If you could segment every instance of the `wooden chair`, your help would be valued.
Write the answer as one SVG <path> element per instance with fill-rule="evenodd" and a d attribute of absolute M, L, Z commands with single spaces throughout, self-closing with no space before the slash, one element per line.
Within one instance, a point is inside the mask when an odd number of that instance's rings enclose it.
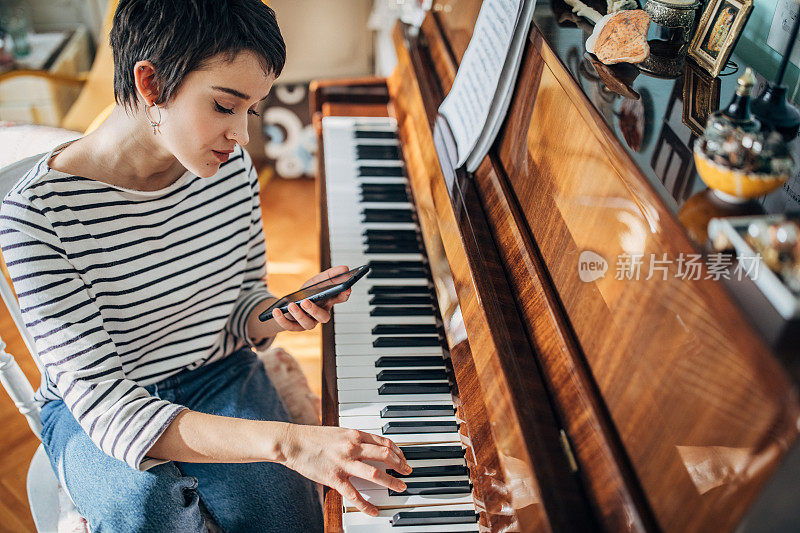
<path fill-rule="evenodd" d="M 38 532 L 56 532 L 59 518 L 59 484 L 41 444 L 36 451 L 29 466 L 27 478 L 27 490 L 30 508 Z M 39 439 L 41 434 L 40 412 L 34 401 L 34 390 L 13 356 L 5 351 L 6 344 L 0 339 L 0 381 L 21 414 L 25 416 L 32 431 Z M 0 282 L 0 294 L 29 351 L 41 372 L 42 368 L 36 352 L 34 341 L 24 323 L 16 297 L 4 274 Z M 0 170 L 0 199 L 4 197 L 18 181 L 44 154 L 40 154 L 25 159 Z"/>

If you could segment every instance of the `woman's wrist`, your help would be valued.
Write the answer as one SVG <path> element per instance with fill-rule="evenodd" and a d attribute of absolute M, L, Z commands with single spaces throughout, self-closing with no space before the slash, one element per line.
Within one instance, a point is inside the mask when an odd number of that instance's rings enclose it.
<path fill-rule="evenodd" d="M 246 332 L 249 339 L 264 339 L 273 337 L 284 330 L 277 323 L 273 318 L 264 322 L 260 321 L 257 317 L 279 299 L 273 297 L 265 300 L 255 306 L 248 317 L 246 328 Z"/>
<path fill-rule="evenodd" d="M 297 430 L 300 426 L 290 423 L 281 423 L 282 427 L 280 431 L 275 432 L 277 439 L 275 446 L 275 453 L 277 458 L 276 462 L 284 465 L 290 468 L 294 461 L 298 455 L 298 448 Z"/>
<path fill-rule="evenodd" d="M 288 445 L 287 440 L 291 438 L 291 428 L 292 424 L 284 422 L 272 421 L 254 421 L 254 424 L 247 433 L 246 440 L 248 444 L 256 453 L 258 460 L 268 462 L 273 462 L 286 465 L 290 451 L 291 446 Z"/>

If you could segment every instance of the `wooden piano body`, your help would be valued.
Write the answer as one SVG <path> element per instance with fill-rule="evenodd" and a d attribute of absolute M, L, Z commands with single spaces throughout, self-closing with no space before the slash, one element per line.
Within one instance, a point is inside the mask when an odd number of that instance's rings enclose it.
<path fill-rule="evenodd" d="M 323 115 L 387 115 L 397 118 L 403 153 L 453 362 L 454 393 L 481 525 L 493 531 L 733 531 L 748 507 L 797 438 L 799 408 L 794 380 L 760 337 L 721 282 L 713 279 L 684 279 L 676 275 L 677 262 L 650 279 L 628 279 L 613 264 L 618 257 L 675 258 L 699 252 L 667 200 L 626 149 L 545 36 L 554 19 L 547 2 L 539 2 L 511 105 L 498 139 L 474 176 L 441 166 L 432 123 L 468 43 L 481 2 L 458 2 L 455 9 L 432 11 L 416 37 L 399 25 L 394 34 L 399 63 L 391 78 L 318 82 L 313 85 L 312 106 L 318 128 Z M 336 380 L 332 325 L 323 327 L 323 423 L 337 425 Z M 579 256 L 588 249 L 608 260 L 608 272 L 598 280 L 583 282 L 578 274 Z M 341 530 L 341 498 L 332 490 L 325 497 L 326 531 Z M 321 167 L 322 268 L 330 266 L 323 175 Z"/>

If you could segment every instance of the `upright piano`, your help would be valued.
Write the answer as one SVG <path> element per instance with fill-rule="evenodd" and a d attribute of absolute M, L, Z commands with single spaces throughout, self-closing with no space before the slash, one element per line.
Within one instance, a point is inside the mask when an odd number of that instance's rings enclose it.
<path fill-rule="evenodd" d="M 681 120 L 682 80 L 640 75 L 633 87 L 643 99 L 644 121 L 637 144 L 621 128 L 620 97 L 598 82 L 582 46 L 589 32 L 559 21 L 560 0 L 539 0 L 507 117 L 491 151 L 472 175 L 442 163 L 442 147 L 434 126 L 438 107 L 452 84 L 480 8 L 480 1 L 436 2 L 419 30 L 398 23 L 393 36 L 399 63 L 390 78 L 323 80 L 312 83 L 312 111 L 318 136 L 322 266 L 372 264 L 372 270 L 323 328 L 323 422 L 386 435 L 399 443 L 414 469 L 406 493 L 394 493 L 363 481 L 355 484 L 381 510 L 378 518 L 359 513 L 333 490 L 325 492 L 325 531 L 730 531 L 759 525 L 747 516 L 786 464 L 797 464 L 798 405 L 796 372 L 789 356 L 766 343 L 744 304 L 702 265 L 699 277 L 680 276 L 681 259 L 701 253 L 704 244 L 692 228 L 705 192 L 685 151 L 696 136 Z M 579 259 L 585 251 L 607 270 L 587 279 L 579 275 Z M 774 489 L 765 505 L 787 503 L 797 508 L 798 496 Z M 621 257 L 643 257 L 641 277 L 619 266 Z M 723 81 L 722 101 L 733 94 L 735 79 Z M 659 260 L 659 269 L 646 275 L 649 260 Z"/>

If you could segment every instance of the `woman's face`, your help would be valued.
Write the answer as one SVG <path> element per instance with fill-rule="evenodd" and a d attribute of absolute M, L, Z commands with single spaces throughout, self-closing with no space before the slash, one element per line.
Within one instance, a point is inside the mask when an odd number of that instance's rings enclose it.
<path fill-rule="evenodd" d="M 249 141 L 247 127 L 249 114 L 254 114 L 258 103 L 267 96 L 275 79 L 273 74 L 265 74 L 256 55 L 248 50 L 238 54 L 234 61 L 230 62 L 219 56 L 211 59 L 203 69 L 194 71 L 188 74 L 161 111 L 160 141 L 178 160 L 186 169 L 200 177 L 209 177 L 214 175 L 237 143 L 243 146 Z M 157 110 L 151 109 L 151 116 L 157 121 Z"/>

